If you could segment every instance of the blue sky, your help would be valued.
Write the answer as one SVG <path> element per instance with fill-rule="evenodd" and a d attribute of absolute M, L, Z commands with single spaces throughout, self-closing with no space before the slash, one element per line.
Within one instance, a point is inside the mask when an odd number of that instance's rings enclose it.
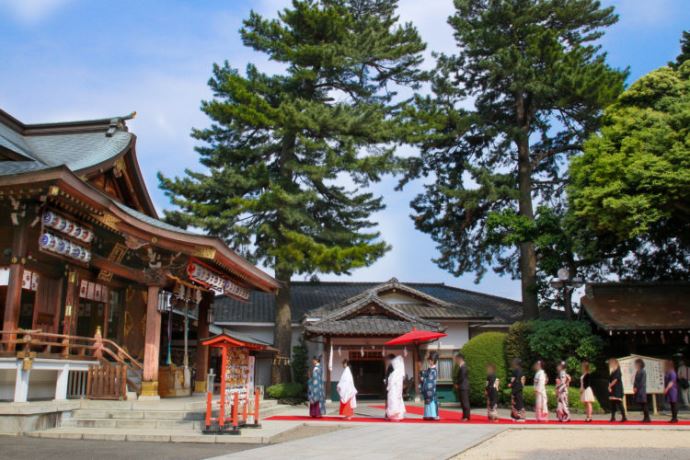
<path fill-rule="evenodd" d="M 128 124 L 138 137 L 137 151 L 150 192 L 159 211 L 169 205 L 167 199 L 157 187 L 156 172 L 162 170 L 168 175 L 180 174 L 186 167 L 194 168 L 198 162 L 189 133 L 192 127 L 204 127 L 208 122 L 199 109 L 200 101 L 210 96 L 207 85 L 212 63 L 226 60 L 241 69 L 249 62 L 255 62 L 265 71 L 278 70 L 277 66 L 242 46 L 237 31 L 251 8 L 269 16 L 286 4 L 286 0 L 187 0 L 129 0 L 107 1 L 77 0 L 0 0 L 0 107 L 27 123 L 105 117 L 137 111 L 139 116 Z M 519 282 L 490 273 L 476 286 L 472 274 L 456 278 L 436 267 L 431 260 L 437 253 L 429 237 L 415 230 L 409 216 L 409 202 L 421 188 L 420 183 L 409 186 L 402 192 L 394 192 L 395 179 L 389 178 L 374 187 L 374 191 L 385 196 L 387 209 L 374 217 L 385 240 L 393 246 L 392 251 L 371 267 L 356 271 L 348 279 L 378 281 L 394 276 L 407 281 L 439 282 L 519 299 Z M 690 29 L 690 10 L 687 0 L 604 0 L 603 4 L 615 4 L 621 21 L 609 30 L 602 43 L 612 65 L 622 68 L 630 65 L 631 81 L 664 64 L 678 53 L 678 42 L 682 29 Z M 403 20 L 415 22 L 430 51 L 453 52 L 454 44 L 446 18 L 452 11 L 452 0 L 400 0 L 400 14 Z M 321 279 L 336 279 L 322 274 Z"/>

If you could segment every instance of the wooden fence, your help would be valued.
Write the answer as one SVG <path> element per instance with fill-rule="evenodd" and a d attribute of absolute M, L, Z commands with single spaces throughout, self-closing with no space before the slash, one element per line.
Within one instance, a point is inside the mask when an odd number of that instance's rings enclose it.
<path fill-rule="evenodd" d="M 103 362 L 100 366 L 93 366 L 88 370 L 87 387 L 87 394 L 89 399 L 116 400 L 122 400 L 126 399 L 127 387 L 127 367 L 123 365 Z"/>

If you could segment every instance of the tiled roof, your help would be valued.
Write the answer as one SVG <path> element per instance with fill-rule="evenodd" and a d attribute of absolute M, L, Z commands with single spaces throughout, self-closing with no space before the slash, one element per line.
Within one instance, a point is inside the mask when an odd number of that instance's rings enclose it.
<path fill-rule="evenodd" d="M 97 126 L 89 126 L 87 122 L 74 122 L 74 130 L 64 131 L 70 123 L 61 123 L 50 125 L 26 125 L 14 126 L 0 118 L 0 146 L 19 155 L 21 161 L 0 161 L 0 175 L 9 175 L 49 168 L 63 165 L 76 172 L 95 166 L 112 158 L 125 150 L 132 141 L 133 135 L 124 129 L 124 124 L 117 125 L 118 118 L 113 119 L 113 129 L 109 130 L 103 120 L 96 120 Z M 4 112 L 0 115 L 8 117 Z"/>
<path fill-rule="evenodd" d="M 682 283 L 597 283 L 587 284 L 586 293 L 581 300 L 584 310 L 596 325 L 606 330 L 690 330 L 690 283 Z"/>
<path fill-rule="evenodd" d="M 202 235 L 199 233 L 197 233 L 171 225 L 165 222 L 147 215 L 141 212 L 131 208 L 117 201 L 113 201 L 117 206 L 125 212 L 137 219 L 158 228 L 179 233 L 194 235 Z"/>
<path fill-rule="evenodd" d="M 438 331 L 440 327 L 439 325 L 431 326 L 426 323 L 414 322 L 391 318 L 386 316 L 360 316 L 349 319 L 339 320 L 330 320 L 320 321 L 312 325 L 306 325 L 305 330 L 314 334 L 341 335 L 380 335 L 391 336 L 400 335 L 410 331 L 414 327 L 418 329 Z"/>
<path fill-rule="evenodd" d="M 510 324 L 520 319 L 522 314 L 521 303 L 517 301 L 458 288 L 439 283 L 428 283 L 403 282 L 399 283 L 447 303 L 447 306 L 429 305 L 427 301 L 413 304 L 395 305 L 400 309 L 416 316 L 429 319 L 442 319 L 475 317 L 486 317 L 497 323 Z M 320 317 L 322 308 L 329 310 L 346 300 L 385 283 L 377 282 L 291 282 L 292 321 L 298 324 L 306 315 Z M 252 294 L 249 302 L 243 302 L 223 297 L 217 297 L 214 303 L 216 323 L 273 323 L 275 318 L 275 295 L 257 292 Z"/>

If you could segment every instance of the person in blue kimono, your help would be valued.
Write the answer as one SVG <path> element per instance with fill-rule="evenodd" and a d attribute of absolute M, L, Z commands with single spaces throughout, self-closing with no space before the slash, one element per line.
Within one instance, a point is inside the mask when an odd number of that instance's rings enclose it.
<path fill-rule="evenodd" d="M 325 395 L 322 372 L 319 358 L 315 357 L 312 360 L 313 367 L 311 373 L 308 383 L 308 389 L 309 411 L 310 416 L 314 418 L 321 418 L 325 413 Z"/>
<path fill-rule="evenodd" d="M 438 353 L 434 352 L 427 357 L 428 365 L 427 369 L 422 372 L 422 380 L 420 386 L 420 392 L 424 400 L 424 420 L 439 420 L 438 402 L 436 389 L 438 373 L 437 369 Z"/>

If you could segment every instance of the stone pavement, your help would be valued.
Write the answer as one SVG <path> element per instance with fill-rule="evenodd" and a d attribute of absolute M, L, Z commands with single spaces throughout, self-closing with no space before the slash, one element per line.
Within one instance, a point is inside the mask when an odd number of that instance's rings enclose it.
<path fill-rule="evenodd" d="M 377 423 L 379 424 L 348 424 L 349 428 L 314 437 L 291 441 L 213 458 L 213 460 L 229 459 L 260 460 L 300 459 L 307 460 L 311 459 L 350 460 L 355 457 L 359 460 L 375 459 L 380 460 L 394 459 L 417 460 L 447 459 L 458 453 L 477 445 L 507 428 L 491 425 L 446 425 L 420 424 L 410 425 Z"/>

